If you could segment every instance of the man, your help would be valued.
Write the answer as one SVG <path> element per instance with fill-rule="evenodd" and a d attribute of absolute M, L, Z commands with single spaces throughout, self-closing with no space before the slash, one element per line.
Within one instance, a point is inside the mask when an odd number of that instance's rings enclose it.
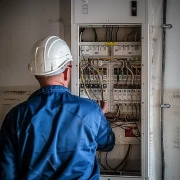
<path fill-rule="evenodd" d="M 15 179 L 20 180 L 31 180 L 62 179 L 66 180 L 75 179 L 99 179 L 100 172 L 96 156 L 96 150 L 103 151 L 107 151 L 112 150 L 115 141 L 114 134 L 108 122 L 107 122 L 101 109 L 96 103 L 91 100 L 72 95 L 68 89 L 68 85 L 70 78 L 71 65 L 72 57 L 69 49 L 66 43 L 57 37 L 53 36 L 44 39 L 35 44 L 33 49 L 32 58 L 29 67 L 30 72 L 35 75 L 40 84 L 41 88 L 32 94 L 28 100 L 13 108 L 7 115 L 2 125 L 0 137 L 0 179 L 5 180 Z M 106 108 L 104 104 L 103 111 L 105 112 Z"/>

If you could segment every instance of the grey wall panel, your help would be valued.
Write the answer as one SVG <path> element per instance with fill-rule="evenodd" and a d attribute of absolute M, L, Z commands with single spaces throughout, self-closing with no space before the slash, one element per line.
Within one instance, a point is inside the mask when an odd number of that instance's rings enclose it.
<path fill-rule="evenodd" d="M 165 166 L 164 179 L 167 180 L 173 179 L 174 180 L 180 180 L 180 173 L 179 169 L 180 165 L 180 113 L 180 54 L 179 56 L 180 48 L 180 19 L 179 21 L 180 13 L 179 9 L 180 5 L 180 0 L 167 0 L 167 9 L 166 20 L 168 24 L 172 24 L 172 29 L 167 29 L 166 32 L 165 67 L 164 95 L 164 103 L 170 104 L 172 106 L 168 109 L 163 109 L 164 120 L 163 118 L 164 126 L 164 154 Z"/>
<path fill-rule="evenodd" d="M 145 0 L 137 0 L 137 16 L 131 16 L 131 1 L 129 0 L 79 0 L 72 0 L 73 4 L 72 8 L 74 13 L 73 14 L 73 20 L 72 18 L 73 23 L 145 23 L 146 18 L 145 14 L 146 6 Z"/>

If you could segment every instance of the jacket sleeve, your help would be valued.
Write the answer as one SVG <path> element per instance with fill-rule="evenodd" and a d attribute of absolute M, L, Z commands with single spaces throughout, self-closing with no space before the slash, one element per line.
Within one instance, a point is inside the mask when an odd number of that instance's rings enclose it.
<path fill-rule="evenodd" d="M 15 132 L 16 131 L 10 117 L 10 115 L 7 115 L 2 125 L 0 132 L 0 179 L 5 180 L 12 180 L 17 179 L 17 152 L 17 145 L 16 136 L 17 136 Z"/>
<path fill-rule="evenodd" d="M 100 120 L 100 124 L 98 134 L 96 140 L 96 141 L 98 144 L 97 151 L 102 151 L 106 152 L 107 151 L 111 151 L 113 149 L 115 142 L 115 137 L 114 133 L 111 128 L 109 123 L 106 119 L 103 113 L 101 111 L 100 115 L 101 119 Z"/>

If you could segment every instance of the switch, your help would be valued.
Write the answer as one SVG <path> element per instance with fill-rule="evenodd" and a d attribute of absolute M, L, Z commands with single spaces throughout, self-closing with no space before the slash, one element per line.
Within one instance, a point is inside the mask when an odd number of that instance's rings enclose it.
<path fill-rule="evenodd" d="M 131 1 L 131 16 L 137 16 L 137 1 Z"/>
<path fill-rule="evenodd" d="M 140 137 L 140 133 L 139 132 L 138 127 L 126 127 L 125 130 L 125 137 Z"/>

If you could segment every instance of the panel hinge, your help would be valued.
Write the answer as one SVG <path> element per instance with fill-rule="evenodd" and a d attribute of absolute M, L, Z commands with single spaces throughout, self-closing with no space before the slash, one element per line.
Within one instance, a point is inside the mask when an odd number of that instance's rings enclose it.
<path fill-rule="evenodd" d="M 162 27 L 163 28 L 171 29 L 173 26 L 170 24 L 163 24 Z"/>
<path fill-rule="evenodd" d="M 170 108 L 170 104 L 161 104 L 160 107 L 163 108 Z"/>

